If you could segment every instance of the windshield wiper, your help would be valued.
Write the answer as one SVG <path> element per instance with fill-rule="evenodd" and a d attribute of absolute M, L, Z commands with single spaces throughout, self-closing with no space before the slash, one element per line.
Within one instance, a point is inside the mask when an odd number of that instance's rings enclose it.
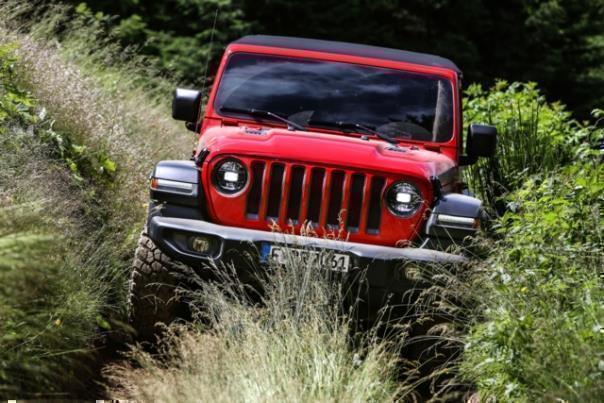
<path fill-rule="evenodd" d="M 251 108 L 240 108 L 224 106 L 219 109 L 222 112 L 227 112 L 247 114 L 248 115 L 269 118 L 280 121 L 287 124 L 290 131 L 294 129 L 304 131 L 307 129 L 304 126 L 289 120 L 273 112 Z"/>
<path fill-rule="evenodd" d="M 391 144 L 397 144 L 397 140 L 384 133 L 378 131 L 371 127 L 361 123 L 355 122 L 336 121 L 336 122 L 316 120 L 309 120 L 307 124 L 312 125 L 331 127 L 336 127 L 342 129 L 354 129 L 361 130 L 367 133 L 372 134 L 387 142 Z"/>

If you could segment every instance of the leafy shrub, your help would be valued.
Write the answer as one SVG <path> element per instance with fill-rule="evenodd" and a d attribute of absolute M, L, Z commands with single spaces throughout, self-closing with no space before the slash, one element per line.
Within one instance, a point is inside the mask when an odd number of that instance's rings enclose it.
<path fill-rule="evenodd" d="M 473 322 L 461 366 L 462 375 L 476 383 L 482 397 L 505 401 L 532 401 L 543 400 L 598 401 L 604 390 L 603 374 L 604 366 L 602 327 L 604 316 L 601 270 L 604 260 L 602 231 L 604 224 L 602 213 L 604 171 L 595 145 L 604 135 L 604 129 L 585 122 L 576 122 L 562 104 L 546 102 L 534 84 L 508 83 L 500 81 L 488 93 L 478 86 L 472 86 L 467 90 L 464 108 L 466 122 L 483 122 L 497 126 L 499 134 L 497 154 L 493 159 L 480 161 L 466 171 L 466 178 L 488 203 L 501 213 L 494 226 L 499 240 L 482 240 L 490 252 L 490 258 L 477 264 L 474 294 L 479 308 L 472 314 Z M 602 111 L 594 110 L 593 117 L 600 118 Z"/>
<path fill-rule="evenodd" d="M 466 170 L 466 178 L 472 188 L 487 204 L 494 206 L 500 197 L 518 188 L 529 175 L 550 172 L 574 159 L 579 145 L 588 138 L 589 131 L 586 126 L 572 119 L 571 113 L 561 104 L 547 102 L 537 88 L 535 83 L 510 83 L 499 81 L 488 92 L 478 85 L 471 85 L 466 91 L 464 101 L 464 119 L 466 123 L 484 123 L 496 126 L 498 130 L 498 141 L 496 157 L 488 159 L 482 159 Z M 502 211 L 500 203 L 498 210 Z"/>
<path fill-rule="evenodd" d="M 602 284 L 604 216 L 602 210 L 604 202 L 604 166 L 593 161 L 575 164 L 531 177 L 509 200 L 519 205 L 520 213 L 507 212 L 500 220 L 498 231 L 506 237 L 492 244 L 491 256 L 484 264 L 484 270 L 491 274 L 484 277 L 483 290 L 477 290 L 484 304 L 482 313 L 467 342 L 463 372 L 477 383 L 482 397 L 493 396 L 502 401 L 516 400 L 525 401 L 598 401 L 604 393 L 604 291 Z"/>

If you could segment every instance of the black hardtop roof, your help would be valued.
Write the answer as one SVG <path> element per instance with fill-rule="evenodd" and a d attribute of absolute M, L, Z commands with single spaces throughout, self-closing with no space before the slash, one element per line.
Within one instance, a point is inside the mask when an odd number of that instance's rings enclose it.
<path fill-rule="evenodd" d="M 395 49 L 375 46 L 333 41 L 293 37 L 262 35 L 249 35 L 232 42 L 234 44 L 243 44 L 304 50 L 342 54 L 357 56 L 404 62 L 429 66 L 441 67 L 453 70 L 457 72 L 461 72 L 459 68 L 450 60 L 439 56 L 428 54 Z"/>

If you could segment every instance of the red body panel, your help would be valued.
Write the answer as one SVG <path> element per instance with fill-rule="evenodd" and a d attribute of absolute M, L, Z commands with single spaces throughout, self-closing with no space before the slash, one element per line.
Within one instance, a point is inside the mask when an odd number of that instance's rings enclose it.
<path fill-rule="evenodd" d="M 242 161 L 250 171 L 252 161 L 264 161 L 268 170 L 273 162 L 286 166 L 283 178 L 283 199 L 287 199 L 292 166 L 321 167 L 326 173 L 323 196 L 325 200 L 329 199 L 330 180 L 332 171 L 344 172 L 344 188 L 349 189 L 351 174 L 363 174 L 367 178 L 363 189 L 366 197 L 362 207 L 360 228 L 348 235 L 351 241 L 388 245 L 412 240 L 419 231 L 434 197 L 430 178 L 439 177 L 445 188 L 451 188 L 457 179 L 461 120 L 459 110 L 460 104 L 457 72 L 442 68 L 346 55 L 258 46 L 235 44 L 228 47 L 218 71 L 216 84 L 211 92 L 204 116 L 197 153 L 205 148 L 211 152 L 203 164 L 202 179 L 210 220 L 224 225 L 269 230 L 273 220 L 282 230 L 290 227 L 291 222 L 285 219 L 284 202 L 278 218 L 270 221 L 265 215 L 268 195 L 264 193 L 261 199 L 259 216 L 250 218 L 246 213 L 246 204 L 251 181 L 238 194 L 226 195 L 218 192 L 211 182 L 214 165 L 226 157 L 235 157 Z M 447 143 L 437 143 L 402 140 L 398 151 L 392 151 L 390 144 L 378 139 L 362 140 L 360 135 L 320 129 L 309 131 L 288 131 L 278 122 L 259 123 L 251 119 L 237 119 L 221 116 L 214 110 L 213 105 L 220 79 L 230 55 L 235 52 L 242 52 L 305 58 L 369 65 L 441 76 L 449 80 L 453 86 L 454 134 Z M 409 181 L 417 186 L 426 202 L 415 215 L 407 218 L 396 216 L 383 205 L 380 215 L 380 229 L 378 233 L 368 233 L 364 227 L 368 213 L 369 183 L 374 176 L 386 179 L 380 199 L 389 185 L 400 180 Z M 322 208 L 319 222 L 315 229 L 320 236 L 339 229 L 326 226 L 326 208 Z M 301 217 L 305 218 L 305 211 L 308 207 L 308 194 L 302 196 Z M 348 206 L 349 192 L 344 192 L 342 206 Z M 309 175 L 306 175 L 303 190 L 307 191 Z M 302 221 L 292 226 L 299 233 Z M 261 135 L 255 132 L 261 127 L 265 128 Z M 343 210 L 344 218 L 344 223 L 347 212 Z M 249 129 L 256 129 L 253 134 Z"/>

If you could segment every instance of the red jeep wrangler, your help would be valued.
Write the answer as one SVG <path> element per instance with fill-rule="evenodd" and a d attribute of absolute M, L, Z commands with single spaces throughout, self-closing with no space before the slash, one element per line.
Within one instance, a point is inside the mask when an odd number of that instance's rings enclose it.
<path fill-rule="evenodd" d="M 198 146 L 191 161 L 160 161 L 151 175 L 149 216 L 136 253 L 130 286 L 131 321 L 142 337 L 152 335 L 155 322 L 168 322 L 177 314 L 173 293 L 175 262 L 181 262 L 201 272 L 208 263 L 234 263 L 236 268 L 249 266 L 240 262 L 251 252 L 259 264 L 282 259 L 285 245 L 301 254 L 318 249 L 331 251 L 323 264 L 345 275 L 364 268 L 376 308 L 384 301 L 380 296 L 403 293 L 411 285 L 400 273 L 401 262 L 456 262 L 463 258 L 441 250 L 475 233 L 481 218 L 481 201 L 465 194 L 458 167 L 494 153 L 497 133 L 492 126 L 470 125 L 465 155 L 462 151 L 461 72 L 454 63 L 441 57 L 393 49 L 329 41 L 269 36 L 247 36 L 230 44 L 225 51 L 202 117 L 201 112 L 202 94 L 198 91 L 177 89 L 173 103 L 173 118 L 185 121 L 187 128 L 199 133 Z M 311 228 L 314 237 L 299 235 Z"/>

